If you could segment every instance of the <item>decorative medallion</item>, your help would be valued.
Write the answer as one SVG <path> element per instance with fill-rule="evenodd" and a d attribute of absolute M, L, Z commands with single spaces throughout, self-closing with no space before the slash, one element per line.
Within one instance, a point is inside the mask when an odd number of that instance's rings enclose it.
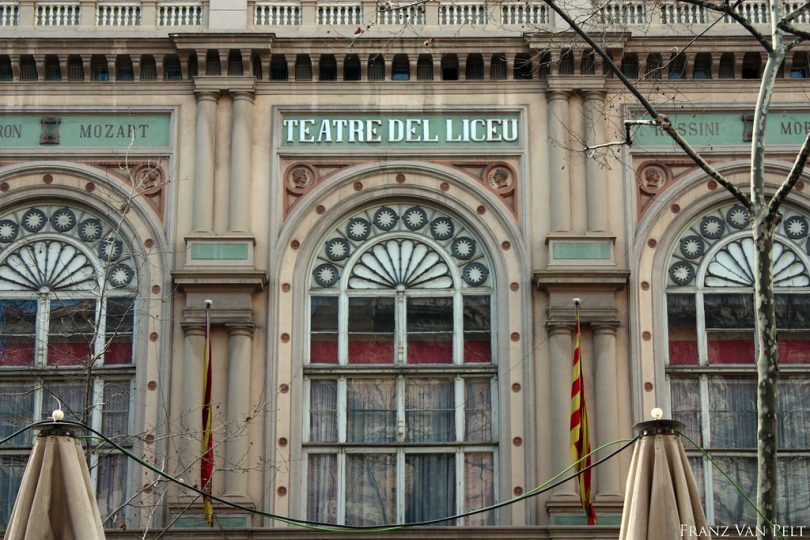
<path fill-rule="evenodd" d="M 342 238 L 333 238 L 326 242 L 325 250 L 328 258 L 333 261 L 339 261 L 345 259 L 350 254 L 350 246 L 349 242 Z"/>
<path fill-rule="evenodd" d="M 411 207 L 404 212 L 403 217 L 403 221 L 408 229 L 415 231 L 419 230 L 425 226 L 428 220 L 426 211 L 420 207 Z"/>
<path fill-rule="evenodd" d="M 512 192 L 515 186 L 515 175 L 511 167 L 504 163 L 496 163 L 487 167 L 483 172 L 482 177 L 485 183 L 492 189 L 502 195 Z"/>
<path fill-rule="evenodd" d="M 702 219 L 700 225 L 700 231 L 703 236 L 708 239 L 718 239 L 722 237 L 725 229 L 725 224 L 718 216 L 707 216 Z"/>
<path fill-rule="evenodd" d="M 367 239 L 371 232 L 371 226 L 367 219 L 361 218 L 353 218 L 348 223 L 346 229 L 346 233 L 349 238 L 356 241 L 362 241 Z"/>
<path fill-rule="evenodd" d="M 101 220 L 94 218 L 84 220 L 80 223 L 78 231 L 79 237 L 86 242 L 94 242 L 100 239 L 103 233 L 103 228 Z"/>
<path fill-rule="evenodd" d="M 312 186 L 315 182 L 317 178 L 315 169 L 307 165 L 301 164 L 295 164 L 287 168 L 285 175 L 285 182 L 288 189 L 296 193 L 302 193 Z"/>
<path fill-rule="evenodd" d="M 451 252 L 455 258 L 463 260 L 468 260 L 474 256 L 476 249 L 476 243 L 474 239 L 466 237 L 458 237 L 451 243 Z"/>
<path fill-rule="evenodd" d="M 108 238 L 99 244 L 97 250 L 98 256 L 105 261 L 114 261 L 122 255 L 123 251 L 123 243 L 121 240 L 117 240 L 113 238 Z"/>
<path fill-rule="evenodd" d="M 163 170 L 159 165 L 147 163 L 142 164 L 135 168 L 132 174 L 134 186 L 139 189 L 145 192 L 150 193 L 156 192 L 160 190 L 164 184 L 165 174 Z"/>
<path fill-rule="evenodd" d="M 122 287 L 128 285 L 132 280 L 134 276 L 134 271 L 127 265 L 122 263 L 118 263 L 108 272 L 108 281 L 115 287 Z"/>
<path fill-rule="evenodd" d="M 687 285 L 693 281 L 695 277 L 695 269 L 690 263 L 683 261 L 679 261 L 670 266 L 669 274 L 672 281 L 681 286 Z"/>
<path fill-rule="evenodd" d="M 55 211 L 51 216 L 50 221 L 53 228 L 59 232 L 66 232 L 72 229 L 76 224 L 76 217 L 74 212 L 68 208 L 62 208 Z"/>
<path fill-rule="evenodd" d="M 14 240 L 19 232 L 19 228 L 17 224 L 13 221 L 5 219 L 0 221 L 0 242 L 8 243 Z"/>
<path fill-rule="evenodd" d="M 34 233 L 38 232 L 45 226 L 48 221 L 46 214 L 41 210 L 35 208 L 31 208 L 24 213 L 21 222 L 22 227 L 29 232 Z"/>
<path fill-rule="evenodd" d="M 748 209 L 741 205 L 734 205 L 726 214 L 726 222 L 733 227 L 737 229 L 742 229 L 748 227 L 750 222 L 750 217 Z"/>
<path fill-rule="evenodd" d="M 790 238 L 796 240 L 804 238 L 808 233 L 808 221 L 804 216 L 794 215 L 784 221 L 784 230 L 786 235 Z"/>
<path fill-rule="evenodd" d="M 705 243 L 700 237 L 693 235 L 681 239 L 680 244 L 680 250 L 683 255 L 690 259 L 700 258 L 705 252 Z"/>
<path fill-rule="evenodd" d="M 455 228 L 451 219 L 447 217 L 440 217 L 435 219 L 431 222 L 430 229 L 433 238 L 437 240 L 447 240 L 453 236 Z"/>
<path fill-rule="evenodd" d="M 374 213 L 373 222 L 378 228 L 384 231 L 389 231 L 395 227 L 399 219 L 399 217 L 394 210 L 388 207 L 381 207 Z"/>
<path fill-rule="evenodd" d="M 390 240 L 376 245 L 361 255 L 358 261 L 354 266 L 349 281 L 349 287 L 355 289 L 396 288 L 400 286 L 407 288 L 449 288 L 454 285 L 447 265 L 439 254 L 427 245 L 407 238 L 406 240 Z"/>
<path fill-rule="evenodd" d="M 336 266 L 332 264 L 327 263 L 317 266 L 313 272 L 313 277 L 318 284 L 323 287 L 330 287 L 338 281 L 340 275 Z"/>
<path fill-rule="evenodd" d="M 668 183 L 670 179 L 670 174 L 667 168 L 657 163 L 647 163 L 641 165 L 638 170 L 636 177 L 637 184 L 641 192 L 645 195 L 653 197 L 662 191 Z"/>
<path fill-rule="evenodd" d="M 463 270 L 462 275 L 463 278 L 466 283 L 472 286 L 478 286 L 483 284 L 487 279 L 489 272 L 487 268 L 478 262 L 473 262 L 466 265 Z"/>

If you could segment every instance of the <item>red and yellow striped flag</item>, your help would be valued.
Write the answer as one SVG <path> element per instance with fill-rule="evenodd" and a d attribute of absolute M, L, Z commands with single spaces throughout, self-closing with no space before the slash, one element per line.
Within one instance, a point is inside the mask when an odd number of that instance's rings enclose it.
<path fill-rule="evenodd" d="M 584 383 L 581 364 L 580 328 L 579 306 L 577 302 L 575 306 L 576 313 L 575 336 L 572 373 L 571 402 L 570 429 L 570 454 L 575 464 L 575 470 L 580 473 L 578 477 L 579 493 L 581 504 L 587 515 L 589 525 L 594 525 L 596 521 L 596 514 L 591 499 L 591 472 L 589 468 L 591 464 L 590 456 L 584 459 L 581 458 L 591 453 L 589 438 L 589 426 L 584 391 Z"/>
<path fill-rule="evenodd" d="M 212 390 L 212 373 L 209 304 L 206 300 L 205 333 L 203 355 L 203 396 L 202 413 L 201 476 L 201 489 L 204 493 L 203 498 L 203 511 L 209 527 L 213 527 L 213 510 L 211 497 L 212 489 L 212 479 L 214 463 L 212 428 L 211 396 Z"/>

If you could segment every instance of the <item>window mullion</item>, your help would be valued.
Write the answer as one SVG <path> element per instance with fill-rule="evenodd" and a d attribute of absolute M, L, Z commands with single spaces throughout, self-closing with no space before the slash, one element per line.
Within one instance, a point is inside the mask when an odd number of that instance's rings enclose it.
<path fill-rule="evenodd" d="M 456 375 L 454 383 L 454 390 L 455 394 L 454 405 L 454 412 L 456 437 L 455 438 L 456 441 L 465 441 L 465 431 L 466 413 L 465 415 L 466 395 L 464 381 L 460 375 Z"/>
<path fill-rule="evenodd" d="M 345 450 L 339 450 L 336 457 L 337 461 L 337 476 L 338 480 L 337 493 L 337 523 L 341 524 L 345 524 L 346 503 L 346 488 L 347 484 L 346 477 L 346 455 Z"/>
<path fill-rule="evenodd" d="M 339 377 L 337 381 L 337 416 L 338 438 L 338 443 L 345 443 L 347 439 L 347 382 L 346 377 Z M 309 403 L 306 408 L 309 408 Z"/>
<path fill-rule="evenodd" d="M 404 523 L 405 519 L 405 504 L 405 486 L 406 482 L 405 477 L 405 455 L 404 448 L 401 447 L 397 449 L 396 470 L 396 497 L 397 519 L 397 523 Z"/>
<path fill-rule="evenodd" d="M 305 378 L 304 383 L 304 421 L 302 431 L 302 440 L 305 442 L 310 442 L 311 409 L 312 407 L 310 389 L 311 380 L 309 378 Z"/>
<path fill-rule="evenodd" d="M 35 365 L 40 366 L 47 365 L 47 353 L 50 304 L 50 299 L 45 293 L 39 297 L 37 302 L 38 306 L 38 310 L 35 334 L 36 343 L 35 354 Z"/>
<path fill-rule="evenodd" d="M 397 289 L 395 304 L 395 334 L 394 338 L 395 352 L 395 365 L 406 365 L 407 351 L 407 319 L 406 298 L 404 289 Z"/>
<path fill-rule="evenodd" d="M 453 315 L 454 319 L 453 328 L 453 363 L 457 365 L 464 363 L 464 339 L 463 316 L 463 296 L 460 290 L 456 290 L 454 297 Z"/>
<path fill-rule="evenodd" d="M 342 293 L 339 298 L 339 302 L 338 311 L 340 315 L 338 319 L 338 365 L 343 366 L 348 365 L 348 326 L 349 300 L 346 294 Z"/>
<path fill-rule="evenodd" d="M 699 365 L 708 365 L 708 338 L 705 320 L 705 310 L 703 294 L 702 292 L 696 292 L 696 303 L 695 301 L 697 332 L 697 341 Z"/>
<path fill-rule="evenodd" d="M 405 380 L 403 376 L 399 374 L 396 381 L 396 404 L 397 408 L 396 417 L 396 424 L 397 442 L 401 443 L 405 442 L 407 425 L 406 427 L 405 406 Z"/>
<path fill-rule="evenodd" d="M 98 366 L 102 365 L 101 359 L 106 351 L 106 322 L 107 298 L 104 294 L 101 300 L 96 302 L 96 310 L 95 314 L 96 318 L 94 327 L 95 329 L 95 341 L 93 353 L 93 366 Z"/>

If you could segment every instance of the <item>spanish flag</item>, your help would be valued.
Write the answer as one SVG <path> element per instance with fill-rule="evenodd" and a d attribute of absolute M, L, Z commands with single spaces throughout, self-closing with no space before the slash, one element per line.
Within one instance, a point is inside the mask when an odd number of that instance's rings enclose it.
<path fill-rule="evenodd" d="M 213 527 L 213 510 L 211 497 L 212 489 L 212 479 L 214 464 L 212 429 L 211 394 L 212 390 L 212 372 L 210 326 L 210 319 L 209 315 L 210 305 L 206 300 L 205 330 L 203 356 L 203 393 L 202 414 L 201 475 L 201 489 L 204 493 L 203 498 L 203 511 L 209 527 Z"/>
<path fill-rule="evenodd" d="M 588 524 L 593 526 L 596 522 L 596 514 L 591 499 L 591 472 L 589 468 L 591 464 L 590 456 L 584 459 L 581 458 L 591 453 L 589 438 L 589 426 L 584 391 L 584 383 L 581 365 L 580 327 L 579 302 L 575 300 L 576 319 L 572 374 L 570 428 L 570 454 L 575 464 L 575 470 L 579 473 L 578 480 L 580 500 L 588 518 Z"/>

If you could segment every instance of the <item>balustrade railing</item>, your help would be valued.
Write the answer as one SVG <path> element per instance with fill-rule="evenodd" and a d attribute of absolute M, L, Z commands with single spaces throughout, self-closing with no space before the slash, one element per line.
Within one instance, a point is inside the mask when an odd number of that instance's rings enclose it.
<path fill-rule="evenodd" d="M 518 2 L 510 2 L 501 6 L 502 20 L 502 24 L 516 25 L 514 24 L 525 25 L 543 25 L 549 23 L 549 14 L 547 6 L 543 4 L 539 4 Z"/>
<path fill-rule="evenodd" d="M 36 5 L 36 26 L 71 26 L 80 24 L 80 4 L 77 2 L 38 2 Z"/>
<path fill-rule="evenodd" d="M 0 2 L 0 27 L 9 26 L 15 26 L 19 24 L 19 10 L 17 2 L 12 3 L 8 2 Z"/>
<path fill-rule="evenodd" d="M 486 24 L 488 21 L 487 3 L 483 2 L 455 2 L 453 3 L 441 4 L 439 8 L 439 21 L 441 25 L 453 26 Z"/>
<path fill-rule="evenodd" d="M 382 25 L 401 25 L 405 24 L 416 25 L 424 25 L 426 21 L 425 9 L 424 4 L 415 4 L 399 5 L 386 3 L 378 9 L 378 23 Z"/>
<path fill-rule="evenodd" d="M 317 7 L 317 24 L 322 25 L 353 25 L 362 23 L 362 5 L 359 3 L 319 3 Z"/>
<path fill-rule="evenodd" d="M 601 24 L 610 25 L 645 24 L 647 21 L 647 15 L 646 4 L 643 2 L 612 2 L 600 7 L 598 14 L 598 19 Z"/>
<path fill-rule="evenodd" d="M 130 3 L 99 3 L 96 8 L 96 24 L 99 26 L 112 26 L 116 27 L 127 26 L 137 26 L 141 25 L 141 10 L 140 3 L 134 2 Z"/>
<path fill-rule="evenodd" d="M 254 14 L 253 25 L 288 26 L 296 26 L 301 24 L 301 9 L 299 4 L 295 3 L 272 2 L 256 4 Z"/>
<path fill-rule="evenodd" d="M 162 27 L 165 26 L 198 26 L 202 24 L 203 7 L 201 2 L 167 2 L 158 5 L 157 25 Z"/>

